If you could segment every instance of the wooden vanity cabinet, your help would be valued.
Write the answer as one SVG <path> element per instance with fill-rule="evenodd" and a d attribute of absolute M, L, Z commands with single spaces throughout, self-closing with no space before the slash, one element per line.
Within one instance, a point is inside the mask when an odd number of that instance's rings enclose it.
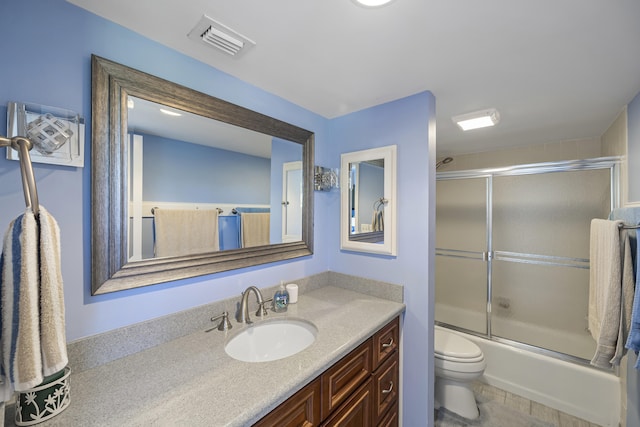
<path fill-rule="evenodd" d="M 321 411 L 323 420 L 325 419 L 353 393 L 366 379 L 370 378 L 372 371 L 372 362 L 373 350 L 371 338 L 362 344 L 326 371 L 320 376 L 322 387 L 322 402 Z"/>
<path fill-rule="evenodd" d="M 255 424 L 254 427 L 307 427 L 318 426 L 321 421 L 320 401 L 321 397 L 321 386 L 320 379 L 317 378 L 295 394 Z"/>
<path fill-rule="evenodd" d="M 389 359 L 375 371 L 373 376 L 374 394 L 374 415 L 375 425 L 379 425 L 385 415 L 394 409 L 397 414 L 399 377 L 398 352 L 394 352 Z"/>
<path fill-rule="evenodd" d="M 382 427 L 394 427 L 398 426 L 398 396 L 400 383 L 399 370 L 399 318 L 397 317 L 372 336 L 374 352 L 374 364 L 372 377 L 374 386 L 373 419 L 372 425 Z"/>
<path fill-rule="evenodd" d="M 351 394 L 342 406 L 331 414 L 327 420 L 322 425 L 322 427 L 356 427 L 371 426 L 375 425 L 372 418 L 373 414 L 372 408 L 373 402 L 373 383 L 370 377 L 366 382 L 359 387 L 355 392 Z"/>
<path fill-rule="evenodd" d="M 371 337 L 254 425 L 260 427 L 272 426 L 301 427 L 367 427 L 371 426 L 388 427 L 398 427 L 399 353 L 398 349 L 399 337 L 399 318 L 395 318 Z"/>

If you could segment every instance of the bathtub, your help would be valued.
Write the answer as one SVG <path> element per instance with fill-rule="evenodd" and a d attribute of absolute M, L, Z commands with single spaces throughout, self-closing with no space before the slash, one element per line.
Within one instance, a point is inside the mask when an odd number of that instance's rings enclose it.
<path fill-rule="evenodd" d="M 487 361 L 487 367 L 481 380 L 486 383 L 577 417 L 605 427 L 615 427 L 619 425 L 621 405 L 620 401 L 621 387 L 619 378 L 615 374 L 531 351 L 457 331 L 452 331 L 476 343 L 482 350 Z M 436 324 L 435 328 L 442 328 Z"/>

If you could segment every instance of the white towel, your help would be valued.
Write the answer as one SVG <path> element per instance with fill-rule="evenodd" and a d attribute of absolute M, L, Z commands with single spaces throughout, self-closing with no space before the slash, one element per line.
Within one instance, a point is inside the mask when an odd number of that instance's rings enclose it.
<path fill-rule="evenodd" d="M 270 213 L 241 213 L 241 226 L 242 246 L 243 248 L 266 245 L 270 244 Z"/>
<path fill-rule="evenodd" d="M 178 256 L 219 251 L 218 211 L 214 209 L 193 209 L 189 210 L 175 209 L 165 209 L 155 208 L 154 213 L 155 241 L 155 253 L 156 257 Z"/>
<path fill-rule="evenodd" d="M 68 363 L 65 332 L 64 313 L 63 286 L 60 265 L 59 229 L 54 218 L 41 206 L 38 221 L 30 209 L 11 223 L 5 236 L 2 255 L 0 259 L 0 319 L 2 323 L 0 330 L 0 346 L 2 353 L 0 376 L 3 382 L 0 388 L 0 400 L 5 401 L 12 397 L 13 391 L 24 391 L 34 387 L 42 382 L 44 377 L 62 370 Z"/>
<path fill-rule="evenodd" d="M 591 365 L 607 368 L 618 365 L 625 352 L 624 345 L 630 324 L 630 318 L 633 295 L 633 266 L 628 234 L 620 231 L 619 225 L 623 222 L 595 219 L 591 223 L 590 248 L 590 272 L 588 322 L 589 329 L 592 336 L 597 343 L 596 351 L 591 361 Z"/>
<path fill-rule="evenodd" d="M 372 220 L 372 231 L 384 231 L 384 218 L 383 211 L 381 210 L 374 210 Z"/>

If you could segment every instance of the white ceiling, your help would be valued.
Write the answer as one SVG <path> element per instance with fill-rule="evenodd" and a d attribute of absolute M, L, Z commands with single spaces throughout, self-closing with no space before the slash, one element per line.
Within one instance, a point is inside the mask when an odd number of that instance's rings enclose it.
<path fill-rule="evenodd" d="M 435 94 L 437 117 L 437 148 L 439 156 L 481 151 L 494 148 L 601 136 L 622 109 L 640 90 L 640 0 L 524 0 L 396 0 L 386 7 L 371 9 L 359 7 L 350 0 L 68 0 L 68 1 L 323 116 L 331 118 L 427 90 Z M 255 41 L 257 45 L 237 59 L 186 38 L 203 13 Z M 463 133 L 451 122 L 451 116 L 494 106 L 501 112 L 501 123 L 494 128 Z"/>

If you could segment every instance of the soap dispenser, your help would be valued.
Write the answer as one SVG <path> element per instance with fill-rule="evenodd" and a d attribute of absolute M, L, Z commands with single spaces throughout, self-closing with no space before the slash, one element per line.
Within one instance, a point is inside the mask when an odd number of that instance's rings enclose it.
<path fill-rule="evenodd" d="M 285 287 L 284 282 L 281 282 L 280 287 L 276 292 L 273 299 L 274 301 L 274 312 L 283 312 L 287 311 L 287 307 L 289 302 L 289 294 Z"/>

